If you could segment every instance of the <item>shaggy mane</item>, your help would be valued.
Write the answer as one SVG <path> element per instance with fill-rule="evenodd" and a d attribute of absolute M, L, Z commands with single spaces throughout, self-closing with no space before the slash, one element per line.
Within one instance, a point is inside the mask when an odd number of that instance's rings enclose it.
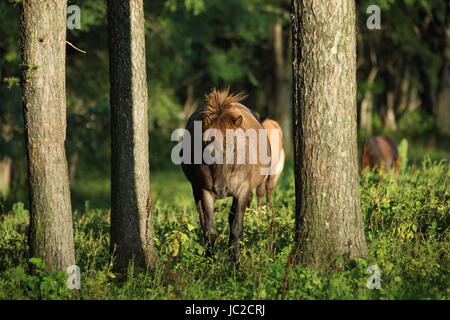
<path fill-rule="evenodd" d="M 205 96 L 206 102 L 206 108 L 200 113 L 203 119 L 203 123 L 204 127 L 209 127 L 211 123 L 219 119 L 224 112 L 231 108 L 234 104 L 243 100 L 248 96 L 241 92 L 236 94 L 231 94 L 229 88 L 222 90 L 217 90 L 215 87 L 212 92 Z"/>

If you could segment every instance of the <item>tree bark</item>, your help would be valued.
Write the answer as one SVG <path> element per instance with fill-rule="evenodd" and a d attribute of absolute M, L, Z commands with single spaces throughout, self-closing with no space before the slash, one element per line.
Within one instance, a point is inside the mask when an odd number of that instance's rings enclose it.
<path fill-rule="evenodd" d="M 144 267 L 153 265 L 156 258 L 153 237 L 150 192 L 149 144 L 148 129 L 148 100 L 145 53 L 145 40 L 143 0 L 124 1 L 120 0 L 108 0 L 107 5 L 110 63 L 110 71 L 111 129 L 111 157 L 112 161 L 111 182 L 111 251 L 114 255 L 115 261 L 114 266 L 116 270 L 124 270 L 133 258 L 135 265 Z"/>
<path fill-rule="evenodd" d="M 48 270 L 57 271 L 64 270 L 75 263 L 71 204 L 66 157 L 64 146 L 66 135 L 66 90 L 65 86 L 66 28 L 66 19 L 67 1 L 61 0 L 50 1 L 34 0 L 24 0 L 21 4 L 20 28 L 21 36 L 21 79 L 26 149 L 27 159 L 30 208 L 30 217 L 29 236 L 30 256 L 41 258 Z"/>
<path fill-rule="evenodd" d="M 292 24 L 293 40 L 293 66 L 294 82 L 293 103 L 295 183 L 296 201 L 296 238 L 297 246 L 296 259 L 302 265 L 315 269 L 331 269 L 341 266 L 335 262 L 340 257 L 349 262 L 359 257 L 368 257 L 361 212 L 357 155 L 356 80 L 355 2 L 350 0 L 325 1 L 293 0 Z"/>

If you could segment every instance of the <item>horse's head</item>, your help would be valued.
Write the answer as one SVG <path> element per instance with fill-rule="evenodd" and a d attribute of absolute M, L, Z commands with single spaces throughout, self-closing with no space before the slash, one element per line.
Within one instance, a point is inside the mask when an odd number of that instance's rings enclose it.
<path fill-rule="evenodd" d="M 207 106 L 202 112 L 203 124 L 204 132 L 203 136 L 204 154 L 204 160 L 209 167 L 213 178 L 213 192 L 220 198 L 227 197 L 229 192 L 227 182 L 231 174 L 236 163 L 234 157 L 231 158 L 226 155 L 232 151 L 235 155 L 236 144 L 234 139 L 227 139 L 227 130 L 236 130 L 242 127 L 243 117 L 236 104 L 244 98 L 243 94 L 229 95 L 229 89 L 222 91 L 214 91 L 206 97 Z"/>
<path fill-rule="evenodd" d="M 204 160 L 210 169 L 213 180 L 213 191 L 219 199 L 229 196 L 228 183 L 229 179 L 236 163 L 236 156 L 237 152 L 236 147 L 237 144 L 234 138 L 227 137 L 227 132 L 231 130 L 233 132 L 240 128 L 243 117 L 230 109 L 224 111 L 220 116 L 208 123 L 208 127 L 205 128 L 203 136 L 203 140 Z"/>

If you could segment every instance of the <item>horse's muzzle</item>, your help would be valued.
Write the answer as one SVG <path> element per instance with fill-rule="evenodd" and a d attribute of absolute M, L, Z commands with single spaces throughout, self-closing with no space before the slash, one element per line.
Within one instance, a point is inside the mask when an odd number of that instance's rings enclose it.
<path fill-rule="evenodd" d="M 228 197 L 229 191 L 227 187 L 225 186 L 221 186 L 213 185 L 212 190 L 215 195 L 217 199 L 220 199 Z"/>

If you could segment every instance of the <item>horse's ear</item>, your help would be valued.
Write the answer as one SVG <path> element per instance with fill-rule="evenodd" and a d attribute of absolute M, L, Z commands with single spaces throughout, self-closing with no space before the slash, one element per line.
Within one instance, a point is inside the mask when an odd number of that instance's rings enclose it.
<path fill-rule="evenodd" d="M 243 118 L 242 119 L 242 115 L 240 115 L 233 118 L 233 122 L 236 126 L 240 127 L 238 126 L 241 126 Z"/>

